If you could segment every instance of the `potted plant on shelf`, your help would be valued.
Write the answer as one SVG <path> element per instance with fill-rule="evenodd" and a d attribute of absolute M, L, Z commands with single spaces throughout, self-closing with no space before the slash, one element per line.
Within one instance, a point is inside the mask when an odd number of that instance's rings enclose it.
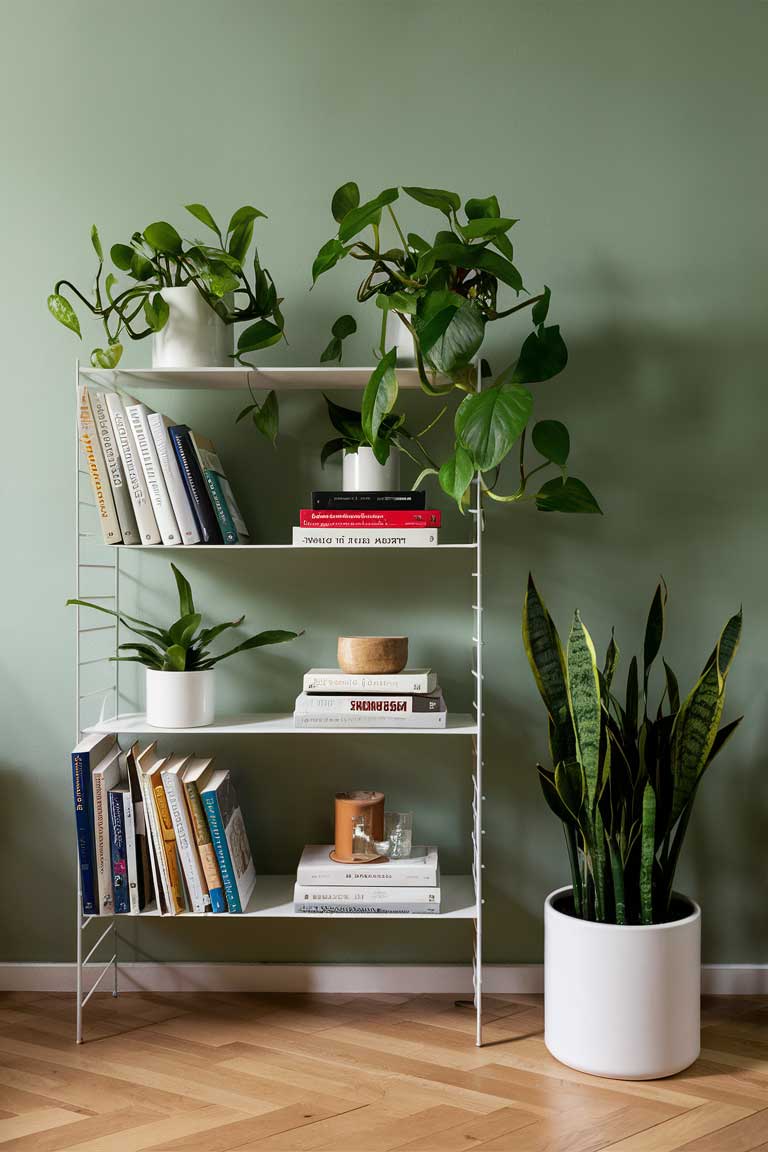
<path fill-rule="evenodd" d="M 720 728 L 727 677 L 740 640 L 742 612 L 730 617 L 692 690 L 682 701 L 674 673 L 664 660 L 665 685 L 655 712 L 649 705 L 650 670 L 661 649 L 667 593 L 663 581 L 656 589 L 646 625 L 641 680 L 636 657 L 629 664 L 625 696 L 620 700 L 612 689 L 620 651 L 611 636 L 603 668 L 598 668 L 592 640 L 576 612 L 565 654 L 554 624 L 530 576 L 523 611 L 523 637 L 532 671 L 547 711 L 552 768 L 537 767 L 545 799 L 563 825 L 571 869 L 571 886 L 551 893 L 545 904 L 545 1045 L 563 1063 L 588 1073 L 628 1079 L 658 1078 L 680 1071 L 697 1059 L 700 1040 L 700 910 L 692 900 L 673 891 L 675 872 L 693 805 L 703 774 L 739 724 L 741 717 Z"/>
<path fill-rule="evenodd" d="M 342 487 L 344 491 L 397 491 L 400 483 L 398 450 L 402 451 L 421 466 L 435 466 L 420 438 L 429 430 L 430 425 L 418 433 L 410 433 L 405 425 L 405 415 L 391 412 L 382 420 L 374 445 L 369 441 L 364 430 L 362 413 L 339 405 L 324 394 L 330 421 L 339 435 L 326 442 L 321 451 L 321 465 L 337 453 L 343 452 Z M 405 445 L 404 440 L 421 455 L 421 460 Z"/>
<path fill-rule="evenodd" d="M 69 294 L 103 324 L 107 346 L 93 349 L 90 362 L 94 367 L 113 368 L 120 362 L 125 337 L 136 341 L 153 336 L 153 368 L 224 367 L 244 355 L 274 344 L 283 338 L 282 302 L 269 271 L 261 266 L 257 249 L 253 248 L 251 273 L 247 270 L 255 220 L 266 215 L 250 205 L 235 210 L 224 233 L 204 204 L 189 204 L 186 210 L 216 235 L 214 242 L 184 240 L 171 224 L 160 220 L 133 234 L 129 243 L 113 244 L 109 253 L 113 267 L 130 281 L 120 288 L 114 271 L 105 272 L 105 256 L 97 228 L 92 226 L 91 240 L 98 262 L 92 294 L 88 295 L 66 279 L 58 280 L 47 303 L 53 317 L 80 337 L 80 321 Z M 234 352 L 233 324 L 254 320 L 241 334 Z"/>
<path fill-rule="evenodd" d="M 543 421 L 534 428 L 534 445 L 544 458 L 529 469 L 526 463 L 526 430 L 532 413 L 533 397 L 526 385 L 541 383 L 557 375 L 567 363 L 567 350 L 557 325 L 547 325 L 550 289 L 501 308 L 499 298 L 502 286 L 520 296 L 524 289 L 508 233 L 517 220 L 502 216 L 496 196 L 467 199 L 460 219 L 461 201 L 457 193 L 435 188 L 403 187 L 409 198 L 440 213 L 441 224 L 431 241 L 402 227 L 392 207 L 401 194 L 399 188 L 388 188 L 361 205 L 358 184 L 349 181 L 335 191 L 331 205 L 338 233 L 322 246 L 311 269 L 313 282 L 347 257 L 363 262 L 367 269 L 356 296 L 361 303 L 373 298 L 381 313 L 379 360 L 365 389 L 362 406 L 363 429 L 370 447 L 376 452 L 385 418 L 393 411 L 398 395 L 397 364 L 414 360 L 422 390 L 435 397 L 455 397 L 453 452 L 440 465 L 427 465 L 415 483 L 434 473 L 443 489 L 461 508 L 468 502 L 470 483 L 476 477 L 485 496 L 506 503 L 535 498 L 540 510 L 572 512 L 600 512 L 599 506 L 586 485 L 565 472 L 569 442 L 567 430 L 557 421 Z M 529 308 L 534 328 L 523 343 L 518 358 L 486 387 L 479 388 L 477 359 L 487 324 L 507 317 Z M 344 339 L 355 329 L 346 315 L 337 321 L 323 359 L 341 359 Z M 517 444 L 519 481 L 514 491 L 504 495 L 498 488 L 503 463 Z M 528 490 L 529 478 L 551 464 L 563 471 L 533 494 Z M 396 236 L 392 244 L 382 242 L 382 217 L 385 210 Z M 490 368 L 483 362 L 484 375 L 490 376 Z M 371 243 L 363 237 L 371 229 Z"/>
<path fill-rule="evenodd" d="M 291 640 L 304 633 L 281 630 L 263 631 L 215 657 L 208 650 L 208 645 L 226 630 L 240 625 L 245 617 L 201 629 L 202 614 L 195 610 L 190 584 L 176 566 L 171 563 L 179 595 L 179 618 L 167 628 L 138 619 L 85 600 L 71 598 L 66 604 L 92 608 L 115 617 L 128 629 L 143 638 L 143 642 L 119 644 L 119 650 L 136 654 L 119 656 L 110 659 L 140 663 L 146 667 L 146 720 L 151 726 L 161 728 L 180 728 L 195 727 L 212 723 L 215 714 L 214 669 L 217 664 L 238 652 Z"/>

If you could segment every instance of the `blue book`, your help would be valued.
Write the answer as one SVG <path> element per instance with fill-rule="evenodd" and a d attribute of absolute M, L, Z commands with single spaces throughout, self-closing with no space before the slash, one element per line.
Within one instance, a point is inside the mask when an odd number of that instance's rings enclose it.
<path fill-rule="evenodd" d="M 116 913 L 125 914 L 130 911 L 130 901 L 128 877 L 124 802 L 123 794 L 128 788 L 117 788 L 109 791 L 109 819 L 114 909 Z"/>
<path fill-rule="evenodd" d="M 240 913 L 247 905 L 255 884 L 255 869 L 243 817 L 231 779 L 230 771 L 220 768 L 212 774 L 200 793 L 206 814 L 228 904 L 230 913 Z"/>
<path fill-rule="evenodd" d="M 223 544 L 222 536 L 208 490 L 192 440 L 189 427 L 185 425 L 175 425 L 168 428 L 168 432 L 179 466 L 183 482 L 202 541 L 207 544 Z"/>
<path fill-rule="evenodd" d="M 82 897 L 82 915 L 89 916 L 98 913 L 98 891 L 96 875 L 96 860 L 92 783 L 91 772 L 115 744 L 114 735 L 107 736 L 92 734 L 83 739 L 71 753 L 71 766 Z"/>

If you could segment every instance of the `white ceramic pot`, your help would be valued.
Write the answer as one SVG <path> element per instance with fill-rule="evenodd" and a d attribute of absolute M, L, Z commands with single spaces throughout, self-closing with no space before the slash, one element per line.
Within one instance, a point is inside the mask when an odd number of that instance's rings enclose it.
<path fill-rule="evenodd" d="M 153 727 L 173 729 L 204 726 L 213 723 L 215 711 L 215 691 L 214 670 L 183 672 L 158 671 L 146 668 L 146 712 L 148 724 Z"/>
<path fill-rule="evenodd" d="M 153 350 L 152 363 L 154 368 L 231 367 L 234 347 L 234 325 L 226 325 L 192 283 L 183 286 L 163 288 L 160 293 L 169 306 L 169 315 L 165 326 L 153 335 Z"/>
<path fill-rule="evenodd" d="M 583 1072 L 606 1077 L 641 1080 L 667 1077 L 684 1069 L 697 1059 L 700 1047 L 700 909 L 693 901 L 685 900 L 689 914 L 671 923 L 647 926 L 618 926 L 584 921 L 559 910 L 570 897 L 571 888 L 563 888 L 549 895 L 545 904 L 545 1044 L 552 1055 L 565 1064 Z"/>
<path fill-rule="evenodd" d="M 377 461 L 371 448 L 363 445 L 355 452 L 343 453 L 343 472 L 342 485 L 343 491 L 399 491 L 399 452 L 392 447 L 386 463 L 382 465 Z"/>
<path fill-rule="evenodd" d="M 417 364 L 413 336 L 400 317 L 395 311 L 389 310 L 387 314 L 385 341 L 388 350 L 395 346 L 397 347 L 397 364 L 403 367 L 413 367 Z"/>

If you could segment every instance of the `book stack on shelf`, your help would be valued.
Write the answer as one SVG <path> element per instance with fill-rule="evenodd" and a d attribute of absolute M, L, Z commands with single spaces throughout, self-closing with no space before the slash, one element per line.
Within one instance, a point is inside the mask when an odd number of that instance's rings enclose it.
<path fill-rule="evenodd" d="M 424 547 L 437 545 L 441 518 L 440 510 L 426 509 L 426 492 L 421 491 L 344 492 L 318 491 L 312 492 L 312 508 L 300 510 L 300 525 L 293 528 L 293 544 L 300 546 L 359 546 Z"/>
<path fill-rule="evenodd" d="M 124 394 L 94 390 L 80 386 L 78 408 L 80 441 L 91 484 L 104 542 L 108 544 L 149 545 L 237 544 L 247 542 L 250 536 L 212 441 Z"/>
<path fill-rule="evenodd" d="M 155 742 L 143 749 L 137 743 L 123 753 L 112 736 L 87 735 L 72 752 L 71 761 L 84 916 L 136 913 L 157 909 L 161 914 L 243 912 L 255 886 L 255 870 L 245 826 L 229 770 L 216 767 L 212 760 L 183 755 L 160 756 Z"/>
<path fill-rule="evenodd" d="M 386 859 L 378 863 L 349 864 L 336 862 L 329 857 L 334 845 L 306 845 L 300 859 L 294 891 L 294 909 L 297 913 L 426 915 L 439 914 L 441 897 L 438 854 L 436 847 L 414 847 L 408 857 Z"/>
<path fill-rule="evenodd" d="M 321 728 L 328 727 L 351 728 L 445 728 L 447 721 L 446 704 L 435 673 L 429 669 L 405 669 L 400 673 L 377 674 L 349 674 L 334 668 L 315 668 L 305 673 L 302 693 L 295 699 L 294 722 L 296 728 Z"/>

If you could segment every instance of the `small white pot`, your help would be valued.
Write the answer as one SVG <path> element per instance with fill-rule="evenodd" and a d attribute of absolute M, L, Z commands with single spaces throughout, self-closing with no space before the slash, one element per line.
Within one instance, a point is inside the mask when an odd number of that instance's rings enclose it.
<path fill-rule="evenodd" d="M 153 335 L 153 350 L 152 363 L 154 368 L 231 367 L 234 348 L 234 326 L 225 324 L 192 283 L 183 286 L 162 288 L 161 294 L 169 306 L 169 315 L 165 326 Z"/>
<path fill-rule="evenodd" d="M 387 462 L 382 465 L 377 461 L 372 449 L 367 446 L 361 446 L 357 451 L 343 454 L 343 472 L 342 485 L 343 491 L 399 491 L 399 452 L 392 447 Z"/>
<path fill-rule="evenodd" d="M 400 317 L 395 311 L 391 310 L 387 312 L 385 342 L 388 350 L 395 346 L 397 347 L 397 364 L 403 367 L 414 367 L 417 363 L 413 336 Z"/>
<path fill-rule="evenodd" d="M 159 671 L 146 668 L 146 714 L 148 724 L 153 727 L 173 729 L 204 726 L 213 723 L 215 711 L 215 691 L 214 670 L 182 672 Z"/>
<path fill-rule="evenodd" d="M 572 890 L 564 887 L 550 894 L 545 903 L 545 1045 L 560 1062 L 580 1071 L 604 1077 L 644 1080 L 669 1076 L 688 1067 L 699 1056 L 700 1046 L 700 907 L 689 900 L 690 915 L 670 923 L 646 926 L 620 926 L 584 921 L 557 909 Z"/>

